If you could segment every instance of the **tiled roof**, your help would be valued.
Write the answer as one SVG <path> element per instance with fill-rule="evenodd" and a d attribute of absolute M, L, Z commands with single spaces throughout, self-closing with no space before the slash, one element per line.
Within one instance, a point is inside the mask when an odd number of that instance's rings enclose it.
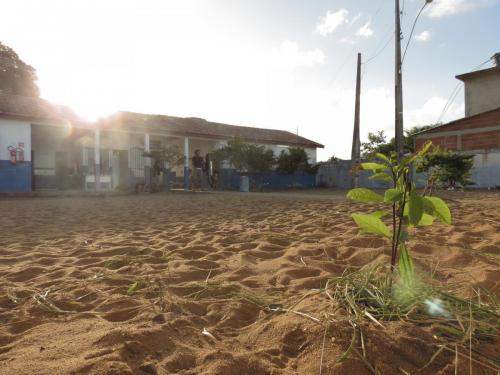
<path fill-rule="evenodd" d="M 287 131 L 233 125 L 211 122 L 198 118 L 184 118 L 171 116 L 146 114 L 130 112 L 120 112 L 99 121 L 99 125 L 103 127 L 118 128 L 141 131 L 148 130 L 152 131 L 156 130 L 174 135 L 185 135 L 219 139 L 239 138 L 251 142 L 279 144 L 308 147 L 323 147 L 323 145 Z M 40 98 L 0 94 L 0 116 L 19 118 L 34 121 L 45 121 L 64 122 L 68 121 L 74 124 L 89 125 L 83 121 L 68 107 L 57 105 Z"/>
<path fill-rule="evenodd" d="M 474 129 L 495 126 L 500 126 L 500 107 L 493 110 L 477 114 L 469 117 L 465 117 L 451 122 L 428 129 L 416 134 L 417 137 L 423 134 L 435 133 L 468 129 Z"/>
<path fill-rule="evenodd" d="M 287 131 L 232 125 L 208 121 L 198 118 L 185 118 L 170 116 L 145 114 L 130 112 L 120 112 L 105 119 L 101 120 L 100 125 L 104 127 L 119 128 L 141 130 L 147 129 L 151 131 L 157 130 L 174 135 L 187 135 L 221 139 L 226 139 L 239 138 L 247 141 L 259 143 L 269 143 L 308 147 L 324 147 L 323 145 Z"/>
<path fill-rule="evenodd" d="M 44 121 L 49 121 L 64 122 L 68 121 L 73 122 L 81 122 L 77 115 L 68 107 L 54 104 L 40 98 L 5 94 L 0 94 L 0 116 L 5 116 L 26 119 Z"/>

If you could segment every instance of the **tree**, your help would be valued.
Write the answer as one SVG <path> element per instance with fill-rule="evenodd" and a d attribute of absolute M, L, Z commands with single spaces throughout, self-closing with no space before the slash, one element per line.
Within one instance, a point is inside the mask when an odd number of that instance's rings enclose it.
<path fill-rule="evenodd" d="M 386 137 L 383 130 L 376 133 L 368 132 L 368 142 L 361 142 L 361 153 L 363 158 L 368 158 L 372 156 L 377 153 L 380 153 L 388 156 L 391 152 L 395 151 L 395 141 L 393 137 L 388 144 Z"/>
<path fill-rule="evenodd" d="M 162 165 L 166 162 L 170 168 L 176 167 L 182 165 L 184 162 L 185 158 L 179 147 L 176 145 L 171 145 L 163 148 L 159 150 L 155 150 L 150 152 L 144 152 L 143 156 L 152 158 L 155 162 L 156 161 Z"/>
<path fill-rule="evenodd" d="M 414 146 L 415 146 L 414 142 L 416 134 L 434 127 L 442 124 L 438 123 L 436 124 L 427 125 L 419 126 L 415 126 L 407 130 L 405 130 L 405 137 L 404 141 L 405 141 L 404 147 L 405 149 L 405 153 L 412 153 L 416 151 Z"/>
<path fill-rule="evenodd" d="M 312 166 L 309 162 L 309 158 L 306 152 L 303 148 L 297 147 L 291 147 L 286 150 L 282 150 L 277 160 L 277 172 L 284 174 L 304 173 L 311 174 L 315 174 L 319 166 Z"/>
<path fill-rule="evenodd" d="M 21 60 L 15 51 L 11 48 L 5 45 L 0 42 L 0 93 L 38 97 L 39 95 L 39 89 L 35 82 L 37 79 L 36 70 L 32 67 Z"/>
<path fill-rule="evenodd" d="M 261 145 L 249 144 L 240 139 L 229 140 L 227 145 L 211 153 L 213 161 L 218 165 L 223 161 L 229 161 L 236 169 L 241 171 L 245 170 L 249 172 L 267 172 L 272 169 L 275 162 L 273 151 Z"/>
<path fill-rule="evenodd" d="M 433 151 L 425 155 L 416 166 L 416 171 L 420 173 L 424 172 L 428 173 L 428 177 L 427 188 L 432 189 L 436 182 L 444 188 L 450 188 L 463 187 L 473 184 L 471 177 L 471 172 L 474 162 L 474 155 L 457 153 L 457 152 L 443 150 L 436 146 Z"/>
<path fill-rule="evenodd" d="M 390 157 L 391 152 L 395 151 L 395 138 L 391 138 L 387 143 L 387 138 L 383 130 L 376 133 L 369 132 L 367 142 L 362 142 L 361 145 L 362 157 L 367 158 L 372 157 L 375 153 L 380 153 Z M 415 135 L 420 132 L 434 127 L 440 124 L 432 124 L 434 125 L 415 126 L 409 129 L 405 130 L 404 147 L 404 153 L 406 154 L 415 152 L 414 143 Z"/>
<path fill-rule="evenodd" d="M 247 169 L 252 172 L 268 172 L 272 168 L 275 163 L 275 159 L 273 151 L 270 149 L 265 148 L 265 146 L 260 145 L 248 144 L 246 152 L 246 159 Z"/>

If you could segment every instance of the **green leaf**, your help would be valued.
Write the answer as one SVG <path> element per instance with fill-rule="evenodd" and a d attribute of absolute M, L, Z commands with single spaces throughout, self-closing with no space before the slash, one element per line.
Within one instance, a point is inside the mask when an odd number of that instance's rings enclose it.
<path fill-rule="evenodd" d="M 370 215 L 380 219 L 381 218 L 384 216 L 386 216 L 388 213 L 385 211 L 376 211 L 369 214 Z"/>
<path fill-rule="evenodd" d="M 429 214 L 435 217 L 440 219 L 444 223 L 450 225 L 452 221 L 451 214 L 449 208 L 445 202 L 441 198 L 435 197 L 423 197 L 424 210 Z"/>
<path fill-rule="evenodd" d="M 391 233 L 389 229 L 380 219 L 380 218 L 375 215 L 371 214 L 360 214 L 356 213 L 351 215 L 353 219 L 363 232 L 368 233 L 380 235 L 389 238 L 391 237 Z"/>
<path fill-rule="evenodd" d="M 403 196 L 403 191 L 402 191 L 398 189 L 391 188 L 391 189 L 386 190 L 384 196 L 384 200 L 385 202 L 394 203 L 401 200 Z"/>
<path fill-rule="evenodd" d="M 371 180 L 379 180 L 391 183 L 394 181 L 392 179 L 387 173 L 383 172 L 378 172 L 369 177 L 367 177 Z"/>
<path fill-rule="evenodd" d="M 131 296 L 132 295 L 134 294 L 138 285 L 138 282 L 133 282 L 135 283 L 132 283 L 129 287 L 127 291 L 127 295 Z"/>
<path fill-rule="evenodd" d="M 418 224 L 416 225 L 421 226 L 427 226 L 432 225 L 434 221 L 434 217 L 426 213 L 423 213 L 422 217 Z"/>
<path fill-rule="evenodd" d="M 412 225 L 417 225 L 420 221 L 422 217 L 424 210 L 424 205 L 422 197 L 417 194 L 416 189 L 413 189 L 410 194 L 408 205 L 408 213 L 409 223 Z"/>
<path fill-rule="evenodd" d="M 379 159 L 388 162 L 386 163 L 390 163 L 390 159 L 385 155 L 381 153 L 375 153 L 375 157 Z"/>
<path fill-rule="evenodd" d="M 363 170 L 371 170 L 375 171 L 388 169 L 387 168 L 387 166 L 383 164 L 372 162 L 367 162 L 365 163 L 361 163 L 360 165 Z"/>
<path fill-rule="evenodd" d="M 427 141 L 421 149 L 417 152 L 407 158 L 404 163 L 407 164 L 409 164 L 416 160 L 416 159 L 421 157 L 424 156 L 432 145 L 432 143 L 431 141 Z"/>
<path fill-rule="evenodd" d="M 406 287 L 411 285 L 413 280 L 414 274 L 413 264 L 406 245 L 402 243 L 399 250 L 400 254 L 399 261 L 399 269 L 401 278 Z"/>
<path fill-rule="evenodd" d="M 352 199 L 350 200 L 361 202 L 376 203 L 380 203 L 384 202 L 384 198 L 380 195 L 368 189 L 364 188 L 357 188 L 350 190 L 347 194 L 347 198 Z"/>

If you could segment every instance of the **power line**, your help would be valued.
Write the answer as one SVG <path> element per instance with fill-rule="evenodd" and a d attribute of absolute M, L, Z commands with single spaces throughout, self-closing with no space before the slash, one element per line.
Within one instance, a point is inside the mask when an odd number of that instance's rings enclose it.
<path fill-rule="evenodd" d="M 348 53 L 339 67 L 330 81 L 330 84 L 328 85 L 332 86 L 336 83 L 340 74 L 346 65 L 347 62 L 353 53 L 357 45 L 353 45 L 351 49 Z"/>
<path fill-rule="evenodd" d="M 463 87 L 463 82 L 459 82 L 455 87 L 448 98 L 444 106 L 436 123 L 440 123 L 443 118 L 448 110 L 450 109 L 458 94 L 460 92 Z M 482 67 L 486 64 L 491 61 L 491 58 L 476 66 L 478 67 L 473 68 L 474 71 L 481 68 Z"/>
<path fill-rule="evenodd" d="M 459 82 L 455 87 L 444 106 L 438 119 L 435 124 L 439 124 L 442 120 L 442 119 L 448 110 L 452 105 L 458 94 L 461 90 L 463 87 L 463 83 Z"/>
<path fill-rule="evenodd" d="M 349 59 L 352 55 L 354 51 L 357 46 L 353 44 L 353 46 L 346 56 L 330 81 L 330 85 L 332 85 L 336 83 L 341 72 L 342 72 L 346 65 Z M 385 0 L 381 0 L 379 5 L 372 18 L 372 21 L 375 20 L 382 9 L 386 4 Z M 380 54 L 387 46 L 392 39 L 391 37 L 384 46 L 381 51 L 377 52 L 377 56 L 373 56 L 372 58 L 367 61 L 361 64 L 365 64 L 372 60 Z M 381 44 L 380 42 L 379 45 Z"/>
<path fill-rule="evenodd" d="M 424 4 L 419 11 L 415 19 L 414 20 L 411 30 L 403 55 L 401 63 L 401 65 L 403 64 L 408 48 L 412 39 L 413 34 L 418 20 L 423 11 L 430 2 L 431 1 L 426 0 Z"/>
<path fill-rule="evenodd" d="M 362 63 L 366 65 L 367 64 L 378 57 L 378 56 L 382 54 L 392 40 L 394 36 L 394 32 L 391 31 L 393 30 L 389 30 L 390 34 L 388 33 L 385 35 L 389 36 L 389 37 L 381 49 L 377 51 L 374 55 Z M 384 40 L 383 38 L 382 41 Z"/>

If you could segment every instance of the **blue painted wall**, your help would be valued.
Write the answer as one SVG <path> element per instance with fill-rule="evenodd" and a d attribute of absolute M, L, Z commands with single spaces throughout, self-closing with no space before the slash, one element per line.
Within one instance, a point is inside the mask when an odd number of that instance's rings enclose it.
<path fill-rule="evenodd" d="M 14 165 L 7 160 L 0 160 L 0 192 L 4 193 L 23 192 L 31 192 L 32 183 L 31 180 L 32 166 L 31 162 L 19 162 Z"/>
<path fill-rule="evenodd" d="M 310 175 L 301 174 L 291 175 L 283 175 L 270 172 L 272 173 L 244 173 L 250 178 L 250 191 L 260 191 L 266 189 L 278 189 L 301 188 L 314 188 L 316 185 L 316 175 Z M 219 189 L 224 190 L 239 190 L 240 184 L 240 173 L 233 169 L 221 169 L 219 172 Z"/>
<path fill-rule="evenodd" d="M 332 163 L 326 163 L 321 165 L 317 173 L 317 182 L 319 187 L 332 187 L 348 189 L 353 187 L 354 179 L 353 181 L 354 176 L 352 172 L 353 164 L 349 161 L 339 161 Z M 388 188 L 389 184 L 382 181 L 369 179 L 369 177 L 374 174 L 370 171 L 360 171 L 358 174 L 358 186 L 361 187 L 376 189 L 381 189 Z"/>

